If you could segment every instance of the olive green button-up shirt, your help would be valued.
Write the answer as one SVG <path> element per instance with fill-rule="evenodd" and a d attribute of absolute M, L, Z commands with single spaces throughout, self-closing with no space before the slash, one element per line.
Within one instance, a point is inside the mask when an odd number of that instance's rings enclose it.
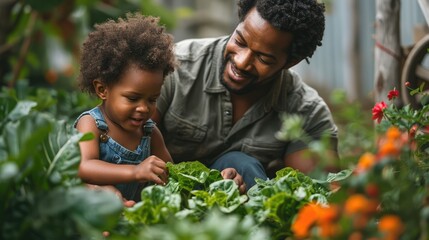
<path fill-rule="evenodd" d="M 224 49 L 228 40 L 228 36 L 219 38 L 197 39 L 185 40 L 176 44 L 176 55 L 179 62 L 179 68 L 167 77 L 162 89 L 161 95 L 157 102 L 157 108 L 163 118 L 159 128 L 163 134 L 166 145 L 175 162 L 198 160 L 209 166 L 218 156 L 231 151 L 241 151 L 258 159 L 266 167 L 270 161 L 283 159 L 283 155 L 307 148 L 306 143 L 299 141 L 282 141 L 274 137 L 282 125 L 282 114 L 298 114 L 304 119 L 303 127 L 307 134 L 318 140 L 324 132 L 328 132 L 333 141 L 336 151 L 337 130 L 328 107 L 316 91 L 301 81 L 298 75 L 290 70 L 284 70 L 270 92 L 249 109 L 240 120 L 233 124 L 232 114 L 233 110 L 229 92 L 220 82 Z"/>

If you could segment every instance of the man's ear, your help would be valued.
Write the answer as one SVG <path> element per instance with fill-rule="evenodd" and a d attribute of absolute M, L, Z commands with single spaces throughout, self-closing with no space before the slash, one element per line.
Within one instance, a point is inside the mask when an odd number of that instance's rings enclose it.
<path fill-rule="evenodd" d="M 105 84 L 100 81 L 100 80 L 97 79 L 93 81 L 93 84 L 95 91 L 96 94 L 100 99 L 105 100 L 107 95 L 107 88 Z"/>
<path fill-rule="evenodd" d="M 299 63 L 302 59 L 290 59 L 292 60 L 288 60 L 286 64 L 284 65 L 283 69 L 288 69 L 294 66 Z"/>

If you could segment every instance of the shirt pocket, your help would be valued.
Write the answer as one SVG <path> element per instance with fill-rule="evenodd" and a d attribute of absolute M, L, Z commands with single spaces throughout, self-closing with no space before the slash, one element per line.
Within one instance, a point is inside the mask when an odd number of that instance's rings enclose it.
<path fill-rule="evenodd" d="M 181 141 L 200 143 L 206 138 L 207 131 L 207 127 L 200 126 L 188 120 L 181 118 L 173 113 L 167 113 L 164 124 L 166 124 L 165 128 L 168 132 L 168 137 Z"/>

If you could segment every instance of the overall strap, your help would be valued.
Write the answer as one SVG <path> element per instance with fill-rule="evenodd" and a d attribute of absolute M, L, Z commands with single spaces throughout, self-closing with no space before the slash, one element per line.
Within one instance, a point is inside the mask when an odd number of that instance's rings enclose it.
<path fill-rule="evenodd" d="M 97 128 L 105 132 L 108 131 L 108 127 L 103 115 L 99 107 L 96 107 L 90 111 L 90 114 L 95 120 Z"/>
<path fill-rule="evenodd" d="M 148 119 L 144 125 L 143 128 L 145 137 L 146 136 L 150 136 L 155 125 L 155 122 L 153 120 L 149 119 Z"/>

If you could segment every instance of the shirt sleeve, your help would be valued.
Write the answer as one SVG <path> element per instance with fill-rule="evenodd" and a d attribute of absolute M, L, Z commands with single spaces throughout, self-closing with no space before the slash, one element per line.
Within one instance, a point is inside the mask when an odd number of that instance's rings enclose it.
<path fill-rule="evenodd" d="M 166 77 L 163 85 L 161 89 L 161 94 L 157 101 L 157 109 L 160 113 L 162 117 L 164 116 L 172 101 L 174 93 L 175 73 L 176 75 L 175 71 Z"/>
<path fill-rule="evenodd" d="M 304 122 L 304 129 L 307 135 L 313 140 L 320 140 L 329 141 L 329 145 L 330 149 L 337 152 L 338 150 L 338 129 L 333 120 L 332 115 L 328 107 L 324 101 L 321 98 L 320 101 L 314 101 L 308 106 L 307 111 L 303 114 Z M 308 148 L 308 144 L 302 141 L 298 140 L 299 141 L 293 141 L 289 143 L 285 153 L 286 155 L 294 152 Z"/>

